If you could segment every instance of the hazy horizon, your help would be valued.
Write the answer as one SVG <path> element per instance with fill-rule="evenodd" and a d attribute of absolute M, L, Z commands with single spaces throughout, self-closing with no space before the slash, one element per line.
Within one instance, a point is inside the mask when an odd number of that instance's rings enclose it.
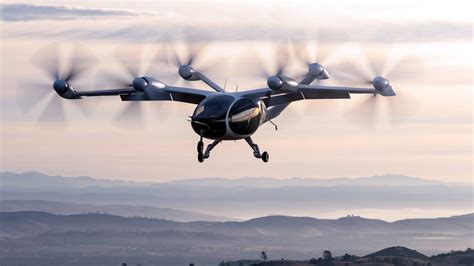
<path fill-rule="evenodd" d="M 2 170 L 1 168 L 0 173 L 7 172 L 18 174 L 33 173 L 37 173 L 48 176 L 57 176 L 69 178 L 86 177 L 90 177 L 94 179 L 108 181 L 120 181 L 144 183 L 164 183 L 176 181 L 182 181 L 198 179 L 202 180 L 211 179 L 237 180 L 254 179 L 263 179 L 286 180 L 299 180 L 297 179 L 322 180 L 346 179 L 354 180 L 375 177 L 398 176 L 423 179 L 429 181 L 435 181 L 450 184 L 470 185 L 474 186 L 474 182 L 469 181 L 467 182 L 460 182 L 443 179 L 434 179 L 429 177 L 421 176 L 407 175 L 399 173 L 377 173 L 370 175 L 348 176 L 338 176 L 328 177 L 320 176 L 316 177 L 294 176 L 282 176 L 274 177 L 270 176 L 248 175 L 227 177 L 223 176 L 194 176 L 178 178 L 160 178 L 159 180 L 155 179 L 148 179 L 144 180 L 135 178 L 131 179 L 111 176 L 109 177 L 104 177 L 100 176 L 79 174 L 75 175 L 65 175 L 40 171 L 35 170 L 17 171 Z"/>
<path fill-rule="evenodd" d="M 473 205 L 469 203 L 472 198 L 472 183 L 456 184 L 395 175 L 355 178 L 339 180 L 331 179 L 278 179 L 262 178 L 220 179 L 216 178 L 204 180 L 197 179 L 160 183 L 128 183 L 118 180 L 90 179 L 44 175 L 40 173 L 32 172 L 23 174 L 5 173 L 0 174 L 3 192 L 3 200 L 49 201 L 99 205 L 126 205 L 132 210 L 138 206 L 149 206 L 197 212 L 215 216 L 228 217 L 245 220 L 269 215 L 304 216 L 319 218 L 338 218 L 351 215 L 374 219 L 382 219 L 388 221 L 413 218 L 433 218 L 474 213 Z"/>

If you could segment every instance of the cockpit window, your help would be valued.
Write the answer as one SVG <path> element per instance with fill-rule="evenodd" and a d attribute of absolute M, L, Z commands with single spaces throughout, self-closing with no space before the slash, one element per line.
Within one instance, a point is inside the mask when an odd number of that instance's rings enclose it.
<path fill-rule="evenodd" d="M 257 101 L 253 99 L 240 99 L 234 104 L 229 113 L 229 121 L 230 127 L 233 132 L 237 134 L 245 135 L 254 133 L 257 129 L 260 123 L 261 113 L 261 108 Z"/>
<path fill-rule="evenodd" d="M 193 116 L 197 116 L 209 118 L 220 119 L 225 119 L 225 116 L 230 106 L 234 100 L 233 96 L 223 95 L 218 95 L 201 102 L 196 109 Z"/>
<path fill-rule="evenodd" d="M 226 126 L 226 115 L 235 98 L 231 96 L 227 95 L 215 95 L 201 102 L 197 107 L 194 112 L 192 120 L 192 125 L 195 132 L 205 137 L 215 139 L 222 138 L 225 134 L 227 129 Z"/>

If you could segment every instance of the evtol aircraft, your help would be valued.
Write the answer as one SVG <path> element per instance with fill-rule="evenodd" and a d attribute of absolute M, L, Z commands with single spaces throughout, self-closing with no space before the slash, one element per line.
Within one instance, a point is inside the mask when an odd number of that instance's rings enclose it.
<path fill-rule="evenodd" d="M 318 62 L 306 62 L 307 71 L 298 81 L 284 74 L 285 62 L 279 63 L 277 71 L 271 74 L 266 74 L 266 87 L 241 91 L 227 91 L 192 65 L 199 53 L 191 50 L 185 60 L 175 52 L 165 57 L 168 63 L 172 62 L 178 69 L 179 76 L 186 81 L 201 81 L 213 90 L 202 90 L 189 87 L 168 85 L 152 76 L 139 76 L 133 71 L 129 69 L 133 78 L 124 82 L 122 86 L 116 88 L 95 90 L 76 90 L 72 85 L 73 80 L 88 68 L 80 56 L 74 56 L 67 71 L 61 70 L 58 55 L 45 61 L 44 56 L 52 57 L 47 53 L 42 55 L 42 60 L 37 60 L 38 64 L 45 69 L 53 81 L 52 88 L 61 98 L 77 101 L 87 97 L 117 96 L 123 101 L 174 101 L 188 103 L 196 106 L 193 113 L 189 116 L 192 128 L 199 137 L 197 145 L 197 158 L 200 163 L 209 158 L 214 147 L 223 141 L 236 140 L 245 140 L 252 150 L 254 157 L 268 163 L 269 153 L 265 151 L 261 152 L 260 147 L 253 141 L 252 136 L 263 124 L 271 122 L 277 117 L 293 102 L 315 99 L 349 99 L 351 94 L 368 94 L 376 97 L 380 96 L 389 97 L 397 96 L 389 80 L 380 75 L 373 76 L 367 82 L 370 86 L 361 87 L 355 86 L 329 86 L 312 83 L 315 81 L 329 79 L 329 73 L 325 67 Z M 205 148 L 204 139 L 213 140 Z"/>

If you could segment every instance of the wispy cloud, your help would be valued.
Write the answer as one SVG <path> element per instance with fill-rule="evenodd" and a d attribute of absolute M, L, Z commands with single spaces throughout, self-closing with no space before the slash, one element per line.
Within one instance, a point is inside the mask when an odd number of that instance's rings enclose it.
<path fill-rule="evenodd" d="M 1 19 L 4 21 L 22 21 L 45 20 L 65 20 L 76 19 L 109 17 L 126 16 L 135 16 L 148 13 L 140 12 L 136 12 L 127 10 L 111 9 L 89 8 L 73 7 L 63 6 L 43 5 L 21 4 L 0 4 L 0 6 L 2 13 Z"/>
<path fill-rule="evenodd" d="M 37 24 L 25 23 L 17 23 L 5 24 L 2 31 L 4 37 L 16 37 L 63 38 L 82 40 L 99 39 L 110 41 L 119 41 L 141 42 L 145 39 L 153 39 L 153 41 L 202 41 L 206 42 L 215 40 L 224 41 L 285 41 L 289 39 L 297 41 L 318 39 L 321 43 L 362 42 L 389 43 L 404 42 L 426 42 L 467 41 L 472 39 L 472 28 L 470 24 L 462 23 L 448 23 L 442 22 L 430 23 L 381 24 L 376 26 L 362 23 L 352 26 L 351 32 L 341 26 L 326 25 L 318 28 L 296 27 L 290 27 L 284 24 L 267 25 L 258 23 L 243 25 L 236 23 L 221 23 L 211 24 L 194 21 L 183 23 L 180 14 L 151 15 L 146 20 L 134 19 L 139 13 L 130 13 L 126 11 L 97 11 L 97 15 L 93 12 L 86 12 L 95 21 L 79 20 L 81 11 L 75 11 L 70 14 L 40 15 L 42 14 L 22 15 L 9 14 L 5 12 L 3 20 L 12 21 L 29 21 L 42 19 L 65 20 L 53 27 L 45 26 L 46 21 Z M 100 16 L 114 19 L 114 24 L 108 21 L 96 20 Z M 121 16 L 126 16 L 130 18 L 125 21 L 116 19 Z"/>

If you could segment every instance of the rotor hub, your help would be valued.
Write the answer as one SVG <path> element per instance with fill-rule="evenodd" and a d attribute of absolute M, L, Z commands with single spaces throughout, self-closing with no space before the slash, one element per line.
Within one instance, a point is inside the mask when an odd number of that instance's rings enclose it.
<path fill-rule="evenodd" d="M 274 90 L 278 90 L 283 86 L 283 82 L 281 78 L 277 76 L 270 76 L 267 80 L 267 84 L 270 89 Z"/>
<path fill-rule="evenodd" d="M 133 88 L 138 91 L 142 91 L 148 86 L 148 82 L 145 78 L 139 77 L 141 78 L 135 78 L 132 83 Z"/>
<path fill-rule="evenodd" d="M 322 74 L 324 70 L 324 67 L 321 65 L 317 63 L 311 63 L 313 64 L 309 64 L 308 68 L 308 72 L 312 75 L 314 76 L 318 76 Z"/>
<path fill-rule="evenodd" d="M 385 88 L 390 84 L 388 80 L 380 76 L 378 76 L 374 78 L 372 82 L 376 90 L 381 91 Z"/>
<path fill-rule="evenodd" d="M 178 72 L 180 76 L 184 79 L 190 79 L 195 72 L 193 68 L 191 66 L 187 65 L 182 65 L 181 67 L 180 65 Z"/>
<path fill-rule="evenodd" d="M 59 94 L 63 94 L 64 93 L 68 90 L 69 86 L 69 84 L 64 80 L 59 79 L 54 81 L 53 86 L 54 90 Z"/>

